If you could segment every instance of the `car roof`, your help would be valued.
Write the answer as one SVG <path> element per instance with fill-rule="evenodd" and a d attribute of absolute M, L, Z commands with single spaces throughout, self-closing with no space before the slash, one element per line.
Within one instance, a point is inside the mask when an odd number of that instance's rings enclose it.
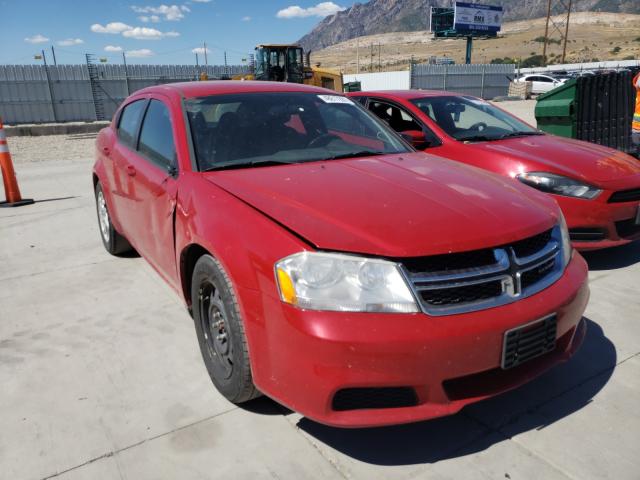
<path fill-rule="evenodd" d="M 451 96 L 463 96 L 463 94 L 453 92 L 434 90 L 373 90 L 375 91 L 355 92 L 351 96 L 373 96 L 391 98 L 398 98 L 408 100 L 428 97 Z"/>
<path fill-rule="evenodd" d="M 313 86 L 300 84 L 279 82 L 253 81 L 212 80 L 210 81 L 197 81 L 165 84 L 161 85 L 148 87 L 136 92 L 136 95 L 153 93 L 176 94 L 186 98 L 216 95 L 243 93 L 276 92 L 297 92 L 323 94 L 340 94 L 335 91 Z"/>

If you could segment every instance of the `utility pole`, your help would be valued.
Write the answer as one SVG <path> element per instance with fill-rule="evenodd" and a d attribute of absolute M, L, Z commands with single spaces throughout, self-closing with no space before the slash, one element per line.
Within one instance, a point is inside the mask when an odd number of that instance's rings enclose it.
<path fill-rule="evenodd" d="M 565 29 L 565 30 L 562 59 L 562 63 L 565 63 L 566 51 L 570 19 L 571 8 L 572 4 L 572 0 L 569 0 L 569 3 L 567 13 Z"/>
<path fill-rule="evenodd" d="M 373 43 L 371 43 L 370 46 L 370 72 L 373 72 L 373 57 L 374 53 L 373 47 Z"/>
<path fill-rule="evenodd" d="M 127 95 L 131 95 L 130 88 L 128 75 L 128 71 L 125 52 L 123 51 L 122 53 L 123 61 L 125 72 L 125 81 L 127 93 Z"/>
<path fill-rule="evenodd" d="M 205 66 L 209 66 L 208 65 L 207 48 L 206 43 L 207 42 L 203 42 L 204 50 Z"/>
<path fill-rule="evenodd" d="M 570 14 L 572 6 L 572 0 L 548 0 L 547 5 L 547 15 L 545 27 L 545 31 L 543 51 L 542 55 L 544 64 L 547 65 L 547 51 L 553 35 L 557 34 L 563 45 L 563 51 L 561 61 L 564 64 L 566 57 L 566 48 L 567 44 L 570 19 Z M 562 16 L 566 15 L 563 20 L 558 21 L 554 20 L 551 13 L 554 9 L 558 12 L 558 16 Z M 550 32 L 550 25 L 552 28 Z"/>
<path fill-rule="evenodd" d="M 57 63 L 55 53 L 54 47 L 52 44 L 51 48 L 52 54 L 54 65 L 55 66 L 57 66 Z"/>
<path fill-rule="evenodd" d="M 56 113 L 55 103 L 52 85 L 51 84 L 51 80 L 48 66 L 44 49 L 42 51 L 41 50 L 45 69 L 45 73 L 50 97 L 51 106 L 53 117 L 54 122 L 58 121 Z"/>
<path fill-rule="evenodd" d="M 227 54 L 226 50 L 225 52 L 224 50 L 224 61 L 225 71 L 224 69 L 225 75 L 228 75 L 227 55 Z"/>
<path fill-rule="evenodd" d="M 379 72 L 381 72 L 381 44 L 379 41 L 378 48 L 378 62 Z"/>
<path fill-rule="evenodd" d="M 359 37 L 357 37 L 357 44 L 356 49 L 357 49 L 356 53 L 357 55 L 357 59 L 356 74 L 359 74 L 360 72 L 360 66 L 359 47 Z"/>
<path fill-rule="evenodd" d="M 545 28 L 544 42 L 543 49 L 543 61 L 546 66 L 547 60 L 546 54 L 548 39 L 548 33 L 549 25 L 551 14 L 551 1 L 553 0 L 548 0 L 548 4 L 546 21 Z"/>

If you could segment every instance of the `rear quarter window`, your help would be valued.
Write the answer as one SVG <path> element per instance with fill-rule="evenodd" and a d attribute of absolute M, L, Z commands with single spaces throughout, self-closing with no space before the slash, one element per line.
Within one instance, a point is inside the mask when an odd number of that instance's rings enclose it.
<path fill-rule="evenodd" d="M 145 100 L 137 100 L 125 106 L 120 116 L 117 132 L 119 138 L 121 142 L 135 148 L 137 131 L 146 102 Z"/>

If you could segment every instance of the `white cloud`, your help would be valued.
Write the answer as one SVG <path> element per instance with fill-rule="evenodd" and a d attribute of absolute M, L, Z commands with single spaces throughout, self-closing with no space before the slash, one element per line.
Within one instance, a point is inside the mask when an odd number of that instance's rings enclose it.
<path fill-rule="evenodd" d="M 150 57 L 154 55 L 154 52 L 148 49 L 140 49 L 138 50 L 131 50 L 126 52 L 126 56 L 128 57 L 135 58 L 141 58 Z"/>
<path fill-rule="evenodd" d="M 85 42 L 81 39 L 77 38 L 68 38 L 70 39 L 61 40 L 56 43 L 60 46 L 71 46 L 83 44 Z"/>
<path fill-rule="evenodd" d="M 161 20 L 159 16 L 157 15 L 151 15 L 149 16 L 139 16 L 138 19 L 144 23 L 150 23 L 148 22 L 155 23 L 159 23 Z"/>
<path fill-rule="evenodd" d="M 123 31 L 122 35 L 127 38 L 131 38 L 141 40 L 158 40 L 165 37 L 176 37 L 180 35 L 179 33 L 174 31 L 166 32 L 162 32 L 156 29 L 145 27 L 137 27 L 127 30 Z"/>
<path fill-rule="evenodd" d="M 109 52 L 120 52 L 123 50 L 122 47 L 118 46 L 108 45 L 104 47 L 104 51 Z"/>
<path fill-rule="evenodd" d="M 248 22 L 252 20 L 252 17 L 248 16 L 243 16 L 241 20 L 245 22 Z"/>
<path fill-rule="evenodd" d="M 177 37 L 181 34 L 175 31 L 163 32 L 153 28 L 143 27 L 135 27 L 119 22 L 112 22 L 104 26 L 100 24 L 93 24 L 90 28 L 93 33 L 116 34 L 120 34 L 125 37 L 141 40 L 158 40 L 167 37 Z"/>
<path fill-rule="evenodd" d="M 322 18 L 336 13 L 345 10 L 345 8 L 338 5 L 333 2 L 321 2 L 315 6 L 307 8 L 302 8 L 296 5 L 288 7 L 277 12 L 277 17 L 286 19 L 316 16 Z"/>
<path fill-rule="evenodd" d="M 169 6 L 163 4 L 157 7 L 148 6 L 144 7 L 134 6 L 131 7 L 134 12 L 142 14 L 154 14 L 159 21 L 159 16 L 163 16 L 167 21 L 178 21 L 184 18 L 186 12 L 190 12 L 190 9 L 186 6 L 182 5 L 182 6 L 173 5 Z"/>
<path fill-rule="evenodd" d="M 44 43 L 49 42 L 50 39 L 40 34 L 37 34 L 31 37 L 26 37 L 24 40 L 25 42 L 33 44 Z"/>
<path fill-rule="evenodd" d="M 131 30 L 133 28 L 128 25 L 121 22 L 111 22 L 104 26 L 100 24 L 95 24 L 91 25 L 90 30 L 95 33 L 114 34 L 120 34 L 127 30 Z"/>
<path fill-rule="evenodd" d="M 213 0 L 192 0 L 193 2 L 198 3 L 209 3 Z"/>
<path fill-rule="evenodd" d="M 205 53 L 205 49 L 203 47 L 199 47 L 197 48 L 193 48 L 191 52 L 195 54 L 203 55 Z M 211 54 L 211 50 L 208 48 L 207 47 L 206 52 L 207 54 Z"/>

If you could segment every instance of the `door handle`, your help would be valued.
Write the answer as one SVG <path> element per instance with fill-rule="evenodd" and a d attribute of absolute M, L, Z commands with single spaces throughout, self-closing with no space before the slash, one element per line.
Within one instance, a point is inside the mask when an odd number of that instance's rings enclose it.
<path fill-rule="evenodd" d="M 110 148 L 106 146 L 102 148 L 103 153 L 107 156 L 109 156 L 111 152 Z"/>
<path fill-rule="evenodd" d="M 136 171 L 135 167 L 134 167 L 130 165 L 126 166 L 126 171 L 129 176 L 134 176 L 136 175 Z"/>

